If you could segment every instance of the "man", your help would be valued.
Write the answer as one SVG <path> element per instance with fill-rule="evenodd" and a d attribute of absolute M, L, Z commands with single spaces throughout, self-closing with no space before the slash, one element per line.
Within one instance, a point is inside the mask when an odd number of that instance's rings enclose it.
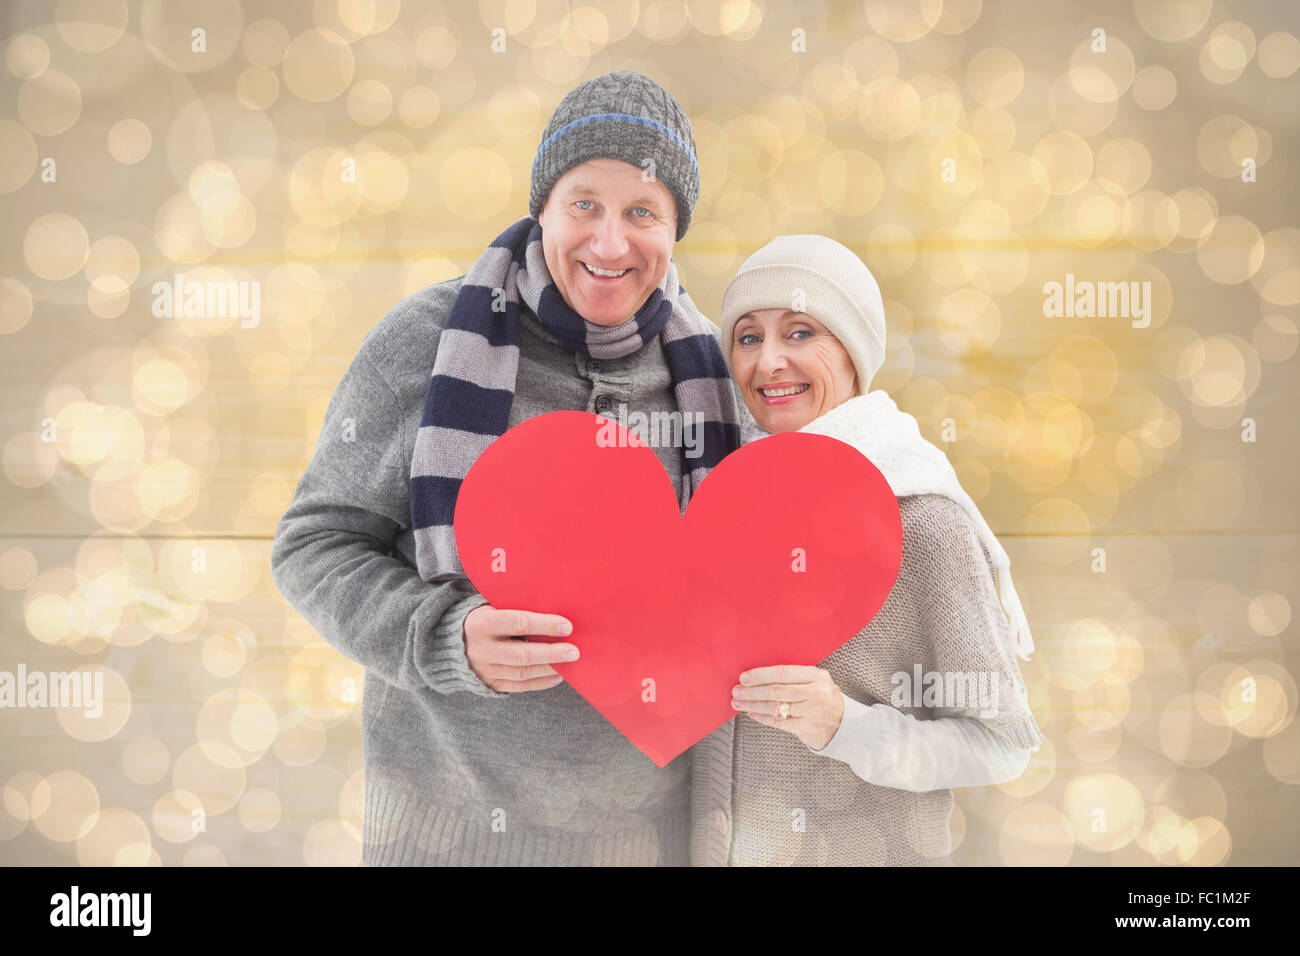
<path fill-rule="evenodd" d="M 704 422 L 693 448 L 654 447 L 686 506 L 692 491 L 753 423 L 726 371 L 714 326 L 701 316 L 677 281 L 671 246 L 686 233 L 700 185 L 693 134 L 681 107 L 667 91 L 639 73 L 617 72 L 584 83 L 564 97 L 543 135 L 532 170 L 530 214 L 493 241 L 466 275 L 427 288 L 399 303 L 371 330 L 332 398 L 314 457 L 278 527 L 270 562 L 281 593 L 334 647 L 366 667 L 362 714 L 365 784 L 365 864 L 687 864 L 691 824 L 687 759 L 659 769 L 560 678 L 550 665 L 577 656 L 584 635 L 553 644 L 515 640 L 520 635 L 568 635 L 567 621 L 543 608 L 492 608 L 468 581 L 460 567 L 451 528 L 457 489 L 476 456 L 508 428 L 546 411 L 585 410 L 613 417 L 621 407 Z M 609 554 L 609 573 L 618 574 L 620 554 Z"/>

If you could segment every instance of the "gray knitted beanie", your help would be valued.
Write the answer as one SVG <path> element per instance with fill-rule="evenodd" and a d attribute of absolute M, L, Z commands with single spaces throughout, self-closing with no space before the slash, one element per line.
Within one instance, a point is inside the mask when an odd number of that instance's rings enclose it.
<path fill-rule="evenodd" d="M 530 215 L 538 217 L 553 185 L 566 171 L 591 159 L 615 158 L 646 171 L 668 188 L 676 201 L 678 241 L 686 233 L 699 192 L 699 171 L 692 128 L 678 101 L 665 89 L 647 76 L 629 71 L 618 71 L 589 80 L 570 91 L 557 107 L 543 135 L 531 170 Z"/>

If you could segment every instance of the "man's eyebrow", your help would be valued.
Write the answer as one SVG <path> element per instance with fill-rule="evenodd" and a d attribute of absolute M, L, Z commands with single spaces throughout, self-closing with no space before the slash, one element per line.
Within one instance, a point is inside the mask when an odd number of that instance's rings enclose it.
<path fill-rule="evenodd" d="M 599 198 L 596 191 L 585 186 L 573 186 L 566 190 L 565 195 L 569 197 L 594 198 Z M 652 205 L 657 208 L 660 204 L 659 198 L 651 196 L 644 196 L 631 200 L 630 205 Z"/>

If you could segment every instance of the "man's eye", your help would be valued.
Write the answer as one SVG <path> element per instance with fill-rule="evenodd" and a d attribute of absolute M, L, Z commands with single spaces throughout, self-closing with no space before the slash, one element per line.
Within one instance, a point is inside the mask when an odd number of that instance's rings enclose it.
<path fill-rule="evenodd" d="M 636 207 L 633 211 L 635 218 L 651 218 L 654 214 L 645 207 Z M 645 215 L 638 215 L 638 213 L 645 213 Z"/>
<path fill-rule="evenodd" d="M 590 207 L 588 206 L 583 206 L 584 203 L 589 204 L 593 201 L 584 199 L 575 202 L 575 205 L 585 211 Z"/>

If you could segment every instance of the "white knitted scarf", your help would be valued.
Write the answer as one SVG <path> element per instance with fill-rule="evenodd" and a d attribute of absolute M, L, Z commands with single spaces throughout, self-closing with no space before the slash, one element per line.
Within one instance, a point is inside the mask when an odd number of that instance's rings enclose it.
<path fill-rule="evenodd" d="M 996 571 L 998 596 L 1009 623 L 1011 651 L 1027 661 L 1034 647 L 1027 619 L 1011 579 L 1009 558 L 972 500 L 962 487 L 946 455 L 922 437 L 915 417 L 900 410 L 884 390 L 876 390 L 849 399 L 798 430 L 832 437 L 851 445 L 867 457 L 880 470 L 896 497 L 934 493 L 949 497 L 967 512 L 990 554 Z"/>

